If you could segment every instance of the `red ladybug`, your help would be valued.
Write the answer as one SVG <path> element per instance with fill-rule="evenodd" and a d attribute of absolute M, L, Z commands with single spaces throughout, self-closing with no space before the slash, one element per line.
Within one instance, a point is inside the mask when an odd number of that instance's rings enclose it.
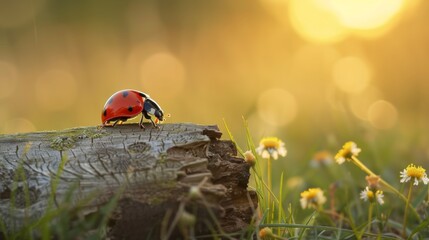
<path fill-rule="evenodd" d="M 157 123 L 160 121 L 164 121 L 164 113 L 160 106 L 145 93 L 135 90 L 129 89 L 121 90 L 113 94 L 107 101 L 104 106 L 101 116 L 103 126 L 107 126 L 110 122 L 114 122 L 112 126 L 114 126 L 120 121 L 125 122 L 127 119 L 135 117 L 142 112 L 142 116 L 139 125 L 142 128 L 144 128 L 143 123 L 143 118 L 149 119 L 152 123 L 154 127 L 157 127 Z M 154 115 L 156 119 L 153 121 L 150 115 Z"/>

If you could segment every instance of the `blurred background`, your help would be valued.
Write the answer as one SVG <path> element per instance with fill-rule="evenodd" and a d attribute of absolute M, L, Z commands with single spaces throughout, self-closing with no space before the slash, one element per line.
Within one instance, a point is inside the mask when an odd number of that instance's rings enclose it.
<path fill-rule="evenodd" d="M 289 152 L 286 162 L 295 159 L 311 159 L 313 152 L 326 149 L 334 153 L 346 140 L 355 140 L 363 150 L 363 156 L 369 160 L 375 169 L 382 172 L 386 161 L 398 160 L 398 170 L 411 161 L 416 163 L 428 161 L 429 79 L 429 2 L 421 0 L 182 0 L 61 1 L 44 0 L 0 0 L 0 128 L 2 134 L 32 131 L 60 129 L 100 124 L 101 110 L 108 97 L 120 89 L 131 88 L 146 92 L 161 105 L 165 112 L 172 115 L 166 122 L 192 122 L 202 124 L 217 124 L 223 129 L 222 119 L 225 119 L 240 144 L 245 142 L 242 115 L 247 119 L 256 144 L 262 136 L 277 135 L 285 142 Z M 293 166 L 288 173 L 294 175 Z M 392 177 L 398 175 L 395 168 Z"/>

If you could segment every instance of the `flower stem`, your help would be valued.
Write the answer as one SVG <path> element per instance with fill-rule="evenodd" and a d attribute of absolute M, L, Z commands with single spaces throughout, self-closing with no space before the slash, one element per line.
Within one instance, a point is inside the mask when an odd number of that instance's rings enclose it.
<path fill-rule="evenodd" d="M 421 221 L 421 219 L 416 210 L 410 203 L 405 196 L 401 193 L 395 188 L 391 185 L 381 178 L 380 177 L 380 181 L 382 185 L 383 185 L 391 191 L 398 195 L 407 205 L 407 207 L 409 207 L 418 220 L 420 223 Z M 376 175 L 376 174 L 366 167 L 357 157 L 353 156 L 352 157 L 352 162 L 357 166 L 363 171 L 369 175 Z"/>
<path fill-rule="evenodd" d="M 373 211 L 374 203 L 371 202 L 369 206 L 368 215 L 368 232 L 371 232 L 372 215 Z"/>
<path fill-rule="evenodd" d="M 254 169 L 254 172 L 256 176 L 259 180 L 262 185 L 267 189 L 271 197 L 273 197 L 273 201 L 274 201 L 278 204 L 279 204 L 279 200 L 278 199 L 275 195 L 271 190 L 272 189 L 268 189 L 269 188 L 267 184 L 262 178 L 260 174 Z"/>
<path fill-rule="evenodd" d="M 408 216 L 408 212 L 411 195 L 412 189 L 412 182 L 410 182 L 410 186 L 408 192 L 406 205 L 404 215 L 403 229 L 402 233 L 403 237 L 406 237 L 406 228 Z"/>
<path fill-rule="evenodd" d="M 352 157 L 351 159 L 353 160 L 352 162 L 369 175 L 377 175 L 374 173 L 363 164 L 357 157 L 353 156 Z"/>

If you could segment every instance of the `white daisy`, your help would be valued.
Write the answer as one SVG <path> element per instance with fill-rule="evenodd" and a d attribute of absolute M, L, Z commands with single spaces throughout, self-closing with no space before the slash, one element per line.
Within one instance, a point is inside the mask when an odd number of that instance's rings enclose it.
<path fill-rule="evenodd" d="M 263 138 L 260 142 L 259 146 L 255 149 L 258 154 L 263 158 L 267 159 L 271 157 L 275 160 L 277 160 L 279 156 L 279 155 L 285 157 L 287 153 L 284 142 L 279 139 L 275 137 L 266 137 L 268 138 Z"/>
<path fill-rule="evenodd" d="M 403 183 L 412 180 L 414 181 L 413 185 L 418 185 L 418 184 L 420 181 L 424 183 L 426 186 L 429 182 L 429 178 L 427 177 L 426 170 L 420 166 L 418 167 L 417 167 L 413 164 L 411 164 L 407 166 L 407 168 L 400 172 L 400 176 L 401 178 L 400 182 Z"/>
<path fill-rule="evenodd" d="M 368 186 L 360 193 L 360 198 L 364 200 L 365 201 L 373 202 L 376 201 L 381 205 L 385 204 L 383 199 L 384 195 L 382 191 L 378 190 L 374 192 L 373 190 L 370 190 Z"/>

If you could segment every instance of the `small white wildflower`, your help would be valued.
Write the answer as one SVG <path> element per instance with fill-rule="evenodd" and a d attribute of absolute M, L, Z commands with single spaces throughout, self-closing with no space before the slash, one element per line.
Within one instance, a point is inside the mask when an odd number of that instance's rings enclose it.
<path fill-rule="evenodd" d="M 360 198 L 364 200 L 365 201 L 373 202 L 376 201 L 381 205 L 385 204 L 383 199 L 384 195 L 382 191 L 378 190 L 374 192 L 373 190 L 369 189 L 368 185 L 360 194 Z"/>
<path fill-rule="evenodd" d="M 412 180 L 414 181 L 413 185 L 418 185 L 420 181 L 424 183 L 426 186 L 429 182 L 429 178 L 427 177 L 426 170 L 420 166 L 418 167 L 413 164 L 411 164 L 407 166 L 407 168 L 400 172 L 400 176 L 401 178 L 400 182 L 403 183 Z"/>
<path fill-rule="evenodd" d="M 260 142 L 259 146 L 255 149 L 258 154 L 263 158 L 267 159 L 271 157 L 275 160 L 277 160 L 279 156 L 279 155 L 285 157 L 287 153 L 284 142 L 279 139 L 276 137 L 266 137 L 268 138 L 263 138 Z"/>

